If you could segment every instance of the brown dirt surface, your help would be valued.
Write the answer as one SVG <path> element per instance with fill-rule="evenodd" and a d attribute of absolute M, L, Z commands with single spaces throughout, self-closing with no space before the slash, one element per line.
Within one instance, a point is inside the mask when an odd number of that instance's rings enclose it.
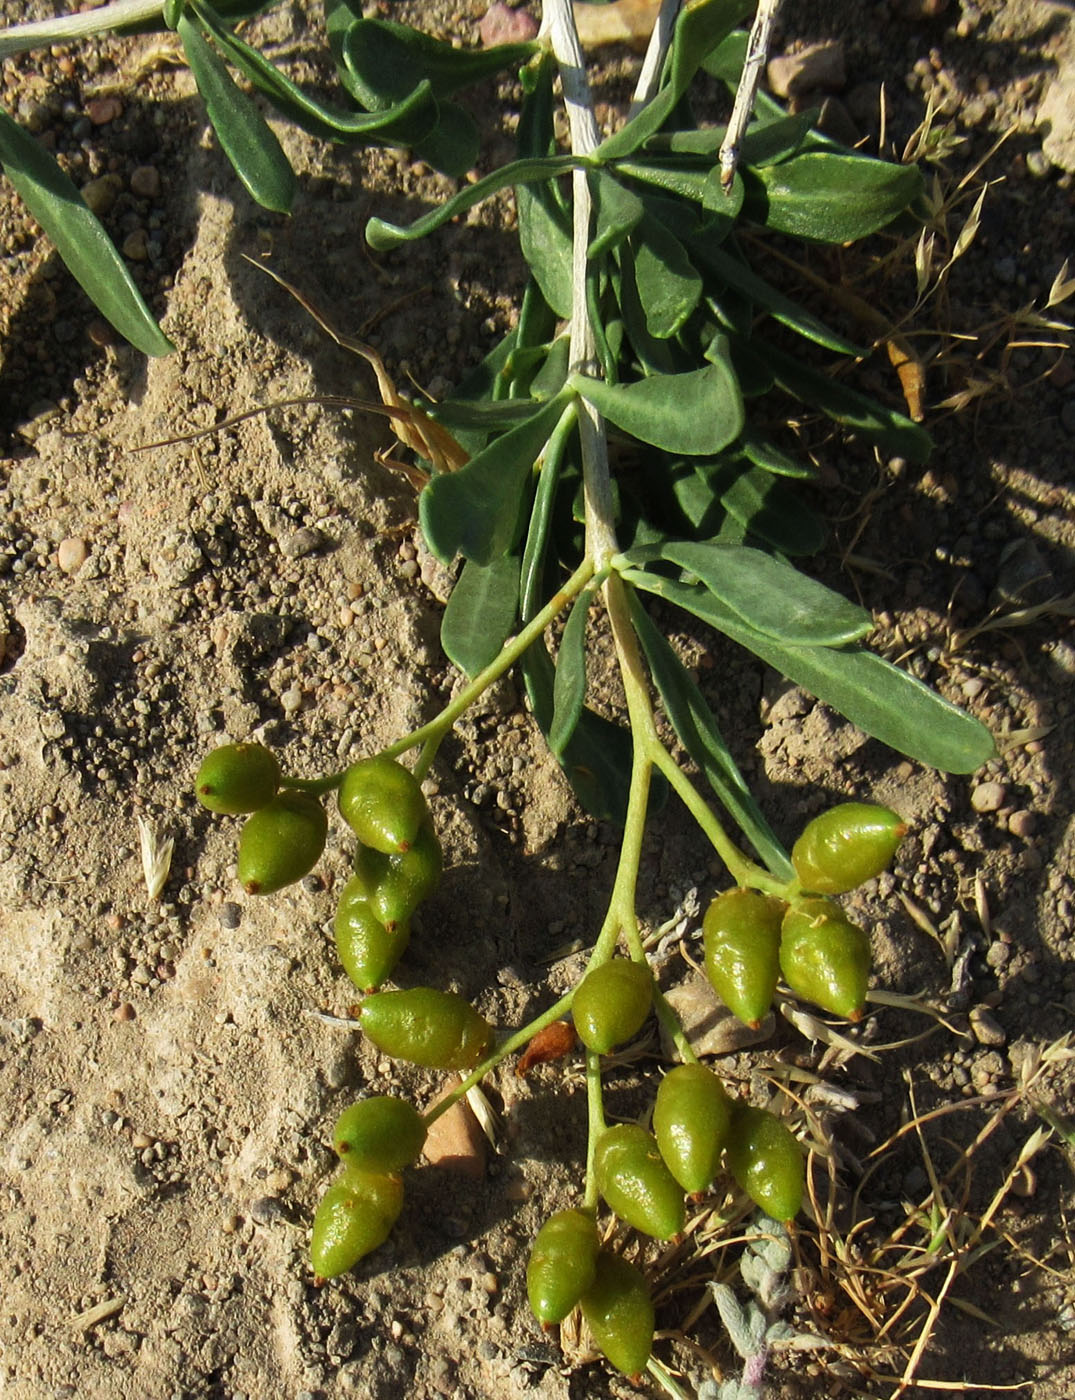
<path fill-rule="evenodd" d="M 577 1058 L 547 1064 L 522 1081 L 507 1063 L 487 1082 L 501 1137 L 480 1182 L 428 1165 L 407 1174 L 405 1212 L 387 1244 L 342 1280 L 317 1288 L 306 1260 L 310 1218 L 332 1168 L 331 1127 L 340 1109 L 367 1092 L 436 1097 L 438 1078 L 388 1061 L 343 1024 L 356 995 L 335 962 L 331 917 L 351 856 L 339 821 L 316 874 L 271 898 L 246 898 L 235 881 L 236 822 L 197 807 L 191 779 L 207 748 L 226 739 L 271 743 L 290 773 L 310 777 L 382 748 L 437 712 L 460 683 L 437 641 L 446 582 L 418 539 L 412 488 L 374 459 L 386 429 L 371 416 L 294 406 L 181 445 L 135 450 L 278 398 L 375 391 L 371 376 L 241 255 L 266 259 L 346 330 L 378 345 L 396 376 L 442 395 L 509 325 L 523 277 L 505 197 L 408 250 L 374 257 L 361 238 L 370 214 L 409 219 L 452 187 L 399 154 L 330 151 L 274 119 L 301 188 L 290 220 L 257 209 L 222 158 L 173 42 L 152 35 L 26 55 L 2 64 L 4 104 L 61 155 L 79 185 L 99 179 L 105 220 L 176 349 L 151 362 L 115 340 L 6 185 L 0 185 L 0 882 L 0 1385 L 10 1400 L 294 1400 L 638 1395 L 569 1337 L 543 1336 L 526 1309 L 523 1260 L 540 1221 L 575 1198 L 585 1146 L 585 1089 Z M 928 176 L 954 202 L 931 281 L 989 180 L 977 234 L 937 292 L 914 313 L 914 255 L 884 264 L 893 242 L 808 255 L 815 276 L 853 287 L 931 361 L 925 393 L 937 449 L 927 469 L 883 461 L 836 437 L 817 445 L 821 482 L 809 494 L 833 528 L 819 574 L 875 612 L 875 646 L 981 718 L 999 739 L 999 756 L 970 778 L 949 777 L 902 760 L 709 634 L 675 631 L 778 834 L 790 843 L 807 817 L 845 795 L 891 803 L 912 825 L 895 868 L 847 901 L 874 937 L 877 987 L 941 1007 L 945 1020 L 877 1001 L 855 1038 L 876 1057 L 843 1057 L 778 1017 L 770 1040 L 715 1061 L 743 1090 L 790 1078 L 830 1145 L 811 1165 L 816 1197 L 800 1227 L 787 1320 L 830 1345 L 773 1354 L 772 1393 L 890 1396 L 913 1361 L 912 1396 L 996 1387 L 1051 1400 L 1075 1394 L 1074 1148 L 1036 1112 L 1075 1117 L 1075 1067 L 1057 1048 L 1075 1015 L 1072 789 L 1075 380 L 1063 333 L 1015 313 L 1043 302 L 1072 245 L 1073 176 L 1043 158 L 1035 112 L 1052 77 L 1075 61 L 1069 7 L 1017 0 L 941 5 L 822 0 L 787 8 L 777 48 L 840 39 L 848 76 L 826 118 L 878 143 L 883 88 L 885 149 L 901 151 L 935 101 Z M 417 917 L 404 978 L 462 991 L 499 1027 L 517 1027 L 571 984 L 593 939 L 616 866 L 617 832 L 581 814 L 511 682 L 502 682 L 456 727 L 426 787 L 448 859 L 442 886 Z M 659 1282 L 657 1351 L 692 1397 L 738 1366 L 703 1285 L 739 1276 L 710 1214 L 696 1229 L 715 1249 L 644 1255 Z M 643 853 L 639 911 L 653 929 L 727 881 L 699 834 L 670 802 Z M 316 5 L 296 0 L 254 25 L 256 40 L 297 79 L 331 91 Z M 508 82 L 483 93 L 484 170 L 508 157 L 519 91 Z M 656 1037 L 617 1068 L 611 1110 L 638 1115 L 653 1092 Z M 476 42 L 481 2 L 411 6 L 429 30 Z M 138 822 L 175 847 L 162 897 L 146 898 Z M 597 74 L 603 114 L 619 111 L 634 56 L 608 50 Z M 879 352 L 855 381 L 896 403 L 899 383 Z M 5 22 L 40 17 L 50 6 L 3 0 Z M 594 665 L 600 703 L 620 705 L 610 669 Z M 687 972 L 673 947 L 665 978 Z M 697 958 L 698 916 L 683 927 Z"/>

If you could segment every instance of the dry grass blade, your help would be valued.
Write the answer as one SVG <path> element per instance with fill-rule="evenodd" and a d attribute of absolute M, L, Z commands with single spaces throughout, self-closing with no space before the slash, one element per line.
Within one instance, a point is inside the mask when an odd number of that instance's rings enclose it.
<path fill-rule="evenodd" d="M 149 900 L 159 899 L 168 878 L 175 841 L 170 837 L 160 841 L 152 826 L 143 817 L 138 817 L 137 822 L 139 831 L 141 862 Z"/>

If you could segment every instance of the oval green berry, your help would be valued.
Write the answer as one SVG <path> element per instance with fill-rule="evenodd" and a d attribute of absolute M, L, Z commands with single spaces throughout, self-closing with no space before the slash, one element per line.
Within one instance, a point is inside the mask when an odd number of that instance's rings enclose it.
<path fill-rule="evenodd" d="M 789 909 L 783 921 L 780 949 L 780 963 L 784 978 L 795 994 L 831 1013 L 854 1021 L 860 1019 L 865 1003 L 871 964 L 870 942 L 866 933 L 848 920 L 841 908 L 825 899 L 812 899 L 800 902 Z"/>
<path fill-rule="evenodd" d="M 756 1029 L 769 1010 L 779 975 L 779 946 L 781 921 L 788 905 L 779 899 L 748 889 L 734 889 L 717 896 L 710 904 L 703 919 L 705 968 L 708 979 L 726 1006 L 741 1020 Z"/>
<path fill-rule="evenodd" d="M 248 817 L 241 830 L 238 849 L 237 873 L 240 884 L 249 895 L 269 894 L 298 881 L 311 871 L 323 852 L 327 836 L 327 814 L 316 797 L 300 791 L 285 789 L 264 806 Z"/>
<path fill-rule="evenodd" d="M 794 845 L 791 858 L 802 889 L 814 894 L 837 894 L 847 892 L 882 872 L 890 864 L 908 827 L 899 815 L 880 805 L 850 802 L 837 805 L 810 821 Z"/>
<path fill-rule="evenodd" d="M 341 814 L 364 845 L 387 854 L 398 854 L 409 849 L 429 815 L 426 800 L 419 784 L 410 771 L 394 760 L 381 755 L 362 760 L 348 768 L 341 784 L 338 800 Z"/>
<path fill-rule="evenodd" d="M 424 1145 L 427 1131 L 423 1118 L 410 1102 L 398 1098 L 386 1096 L 364 1099 L 343 1110 L 336 1122 L 333 1133 L 333 1148 L 347 1166 L 375 1172 L 393 1173 L 416 1161 Z"/>
<path fill-rule="evenodd" d="M 347 1167 L 324 1193 L 315 1215 L 310 1248 L 311 1262 L 315 1275 L 322 1279 L 335 1277 L 349 1270 L 363 1257 L 384 1243 L 401 1211 L 403 1203 L 403 1185 L 398 1175 L 363 1171 Z"/>
<path fill-rule="evenodd" d="M 719 1079 L 707 1068 L 698 1064 L 684 1064 L 676 1067 L 665 1076 L 658 1090 L 653 1115 L 654 1134 L 662 1157 L 672 1175 L 684 1190 L 693 1194 L 706 1190 L 717 1174 L 732 1115 L 732 1103 Z"/>
<path fill-rule="evenodd" d="M 195 793 L 200 804 L 213 812 L 232 815 L 252 813 L 265 806 L 276 795 L 281 779 L 280 765 L 271 750 L 257 743 L 226 744 L 210 752 L 202 761 L 195 782 Z"/>
<path fill-rule="evenodd" d="M 541 1324 L 546 1325 L 561 1322 L 578 1303 L 583 1294 L 593 1285 L 599 1248 L 599 1239 L 595 1221 L 591 1214 L 578 1209 L 568 1209 L 556 1213 L 543 1224 L 534 1241 L 527 1268 L 527 1288 L 530 1305 L 534 1315 Z"/>
<path fill-rule="evenodd" d="M 652 1005 L 653 984 L 651 972 L 647 966 L 622 958 L 615 958 L 586 974 L 576 989 L 572 1003 L 572 1013 L 578 1036 L 588 1048 L 598 1054 L 603 1054 L 634 1036 L 644 1023 Z"/>
<path fill-rule="evenodd" d="M 684 1194 L 663 1160 L 654 1136 L 637 1124 L 620 1124 L 606 1130 L 597 1140 L 594 1161 L 595 1178 L 600 1194 L 615 1214 L 638 1230 L 659 1239 L 671 1238 L 683 1229 L 685 1218 Z"/>
<path fill-rule="evenodd" d="M 628 1377 L 638 1377 L 645 1368 L 651 1354 L 655 1327 L 655 1312 L 644 1275 L 635 1265 L 603 1250 L 598 1257 L 593 1284 L 580 1300 L 582 1312 L 598 1347 L 611 1364 Z"/>
<path fill-rule="evenodd" d="M 341 964 L 354 985 L 364 992 L 378 987 L 389 977 L 406 948 L 410 937 L 410 920 L 403 919 L 386 928 L 377 917 L 365 897 L 362 885 L 352 880 L 343 888 L 337 908 L 334 923 L 335 944 Z"/>
<path fill-rule="evenodd" d="M 733 1114 L 727 1149 L 728 1166 L 738 1184 L 763 1211 L 774 1219 L 785 1223 L 792 1220 L 801 1208 L 804 1180 L 804 1165 L 802 1151 L 797 1140 L 788 1128 L 769 1111 L 738 1103 Z"/>
<path fill-rule="evenodd" d="M 406 852 L 389 855 L 368 846 L 359 845 L 353 861 L 354 876 L 352 882 L 364 888 L 365 896 L 379 921 L 387 926 L 410 917 L 414 911 L 436 888 L 443 866 L 442 847 L 429 821 L 422 824 L 414 841 Z"/>
<path fill-rule="evenodd" d="M 491 1048 L 493 1029 L 466 1000 L 457 994 L 424 987 L 375 993 L 364 1000 L 358 1012 L 362 1028 L 371 1041 L 386 1054 L 425 1067 L 466 1071 L 473 1068 Z"/>

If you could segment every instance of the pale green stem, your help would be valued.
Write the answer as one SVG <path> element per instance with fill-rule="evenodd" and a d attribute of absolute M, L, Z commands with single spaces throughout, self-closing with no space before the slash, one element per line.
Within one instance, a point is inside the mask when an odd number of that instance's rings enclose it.
<path fill-rule="evenodd" d="M 607 1127 L 604 1115 L 600 1057 L 596 1052 L 586 1050 L 586 1072 L 588 1119 L 588 1139 L 583 1208 L 592 1211 L 596 1210 L 599 1196 L 594 1168 L 597 1140 Z"/>
<path fill-rule="evenodd" d="M 458 1086 L 423 1115 L 423 1120 L 427 1127 L 459 1100 L 505 1058 L 516 1050 L 522 1048 L 539 1032 L 569 1011 L 575 988 L 572 989 L 542 1013 L 503 1042 L 464 1078 Z"/>
<path fill-rule="evenodd" d="M 510 669 L 571 600 L 579 594 L 594 574 L 593 560 L 587 557 L 558 591 L 518 634 L 507 642 L 496 658 L 447 705 L 433 720 L 397 741 L 383 751 L 385 756 L 394 757 L 421 744 L 422 751 L 414 771 L 419 780 L 426 775 L 440 744 L 455 722 L 484 691 Z"/>

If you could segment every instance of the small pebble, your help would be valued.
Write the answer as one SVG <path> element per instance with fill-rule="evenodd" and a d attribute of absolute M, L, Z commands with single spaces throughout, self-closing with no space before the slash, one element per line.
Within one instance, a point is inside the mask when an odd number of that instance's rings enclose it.
<path fill-rule="evenodd" d="M 320 531 L 309 527 L 302 527 L 281 536 L 278 542 L 280 551 L 285 557 L 295 559 L 307 556 L 319 548 L 324 543 L 324 538 Z"/>
<path fill-rule="evenodd" d="M 113 1020 L 117 1022 L 127 1022 L 133 1020 L 136 1014 L 133 1006 L 129 1003 L 123 1003 L 113 1011 Z"/>
<path fill-rule="evenodd" d="M 980 1005 L 971 1009 L 969 1016 L 971 1030 L 979 1044 L 989 1047 L 999 1047 L 1007 1044 L 1007 1034 L 988 1007 Z"/>
<path fill-rule="evenodd" d="M 280 703 L 286 714 L 296 713 L 302 707 L 303 697 L 301 689 L 296 686 L 292 686 L 280 696 Z"/>
<path fill-rule="evenodd" d="M 810 45 L 795 53 L 778 56 L 770 61 L 767 72 L 770 87 L 776 96 L 784 98 L 817 91 L 836 92 L 842 91 L 846 84 L 845 48 L 841 40 L 832 39 Z"/>
<path fill-rule="evenodd" d="M 1037 819 L 1034 813 L 1024 809 L 1011 813 L 1008 822 L 1008 829 L 1016 836 L 1027 839 L 1034 835 L 1037 825 Z"/>
<path fill-rule="evenodd" d="M 971 795 L 971 805 L 976 812 L 985 813 L 997 811 L 1003 806 L 1006 795 L 1006 790 L 1003 784 L 995 781 L 987 781 L 976 786 Z"/>
<path fill-rule="evenodd" d="M 465 1099 L 461 1099 L 430 1125 L 423 1151 L 425 1157 L 431 1164 L 443 1167 L 473 1180 L 479 1180 L 484 1176 L 486 1163 L 486 1139 L 476 1118 Z M 434 1102 L 438 1102 L 458 1085 L 458 1078 L 453 1078 Z"/>
<path fill-rule="evenodd" d="M 133 261 L 145 261 L 148 257 L 148 236 L 145 228 L 136 228 L 123 240 L 122 251 L 124 256 Z"/>
<path fill-rule="evenodd" d="M 239 927 L 242 914 L 241 906 L 236 903 L 228 901 L 222 904 L 218 912 L 218 919 L 222 927 L 229 930 L 233 930 Z"/>
<path fill-rule="evenodd" d="M 141 198 L 154 199 L 161 193 L 161 179 L 160 174 L 156 167 L 149 165 L 135 167 L 130 176 L 130 191 Z"/>
<path fill-rule="evenodd" d="M 85 541 L 76 537 L 69 537 L 61 541 L 57 549 L 56 562 L 61 571 L 67 574 L 75 574 L 82 567 L 89 555 L 89 548 Z"/>
<path fill-rule="evenodd" d="M 85 114 L 94 126 L 102 126 L 122 116 L 124 110 L 121 101 L 115 97 L 102 97 L 93 99 L 86 105 Z"/>

